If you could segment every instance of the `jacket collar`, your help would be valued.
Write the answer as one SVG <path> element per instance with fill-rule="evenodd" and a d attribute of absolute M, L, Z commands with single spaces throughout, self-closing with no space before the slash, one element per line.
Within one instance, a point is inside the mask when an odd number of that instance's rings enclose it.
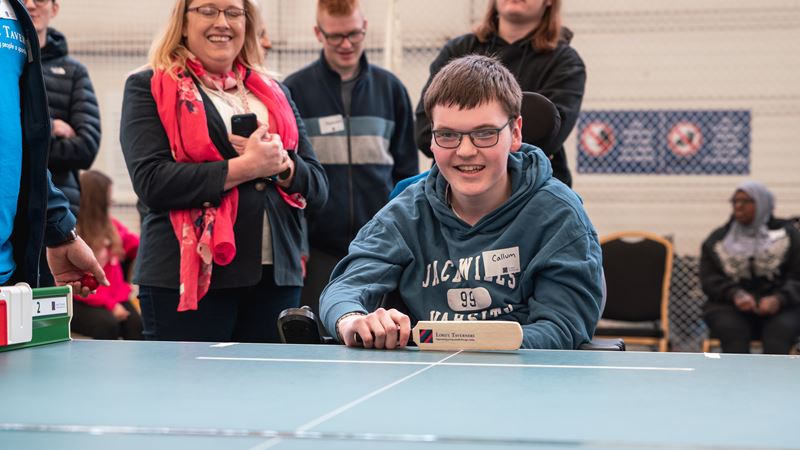
<path fill-rule="evenodd" d="M 447 180 L 442 176 L 438 166 L 434 165 L 429 174 L 423 187 L 426 196 L 434 212 L 438 219 L 457 234 L 463 237 L 484 233 L 494 233 L 508 225 L 511 221 L 515 220 L 534 194 L 541 189 L 552 176 L 552 168 L 548 157 L 537 147 L 523 143 L 518 151 L 510 153 L 508 157 L 508 172 L 511 179 L 512 192 L 509 198 L 499 207 L 482 218 L 472 227 L 465 224 L 453 212 L 448 203 L 446 192 L 448 184 Z"/>
<path fill-rule="evenodd" d="M 319 63 L 320 63 L 323 73 L 327 77 L 336 80 L 337 82 L 341 82 L 341 78 L 339 74 L 331 68 L 329 64 L 324 55 L 324 51 L 320 51 Z M 364 51 L 361 56 L 359 60 L 359 72 L 355 79 L 359 79 L 365 76 L 370 70 L 369 64 L 366 55 L 366 51 Z"/>
<path fill-rule="evenodd" d="M 66 37 L 59 31 L 53 28 L 47 28 L 46 43 L 44 47 L 42 47 L 41 52 L 42 60 L 46 61 L 68 55 L 68 47 Z"/>

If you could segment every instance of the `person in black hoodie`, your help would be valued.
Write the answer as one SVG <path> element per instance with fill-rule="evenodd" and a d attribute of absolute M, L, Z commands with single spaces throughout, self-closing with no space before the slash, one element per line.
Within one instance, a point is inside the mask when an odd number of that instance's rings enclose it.
<path fill-rule="evenodd" d="M 563 144 L 577 121 L 583 96 L 586 79 L 585 65 L 579 55 L 570 45 L 573 33 L 561 25 L 561 0 L 490 0 L 483 20 L 472 33 L 463 35 L 448 42 L 430 66 L 430 76 L 420 96 L 422 100 L 431 81 L 438 71 L 451 60 L 466 55 L 475 53 L 495 56 L 513 73 L 523 91 L 535 92 L 545 96 L 555 104 L 561 116 L 561 127 L 559 133 L 551 142 L 554 152 L 551 160 L 554 176 L 570 187 L 572 180 L 565 155 Z M 431 130 L 421 99 L 415 112 L 415 136 L 418 149 L 431 158 Z"/>
<path fill-rule="evenodd" d="M 85 170 L 90 168 L 98 152 L 101 135 L 99 109 L 93 86 L 85 66 L 68 55 L 68 48 L 65 36 L 57 30 L 48 27 L 49 23 L 58 13 L 60 5 L 56 0 L 26 1 L 26 6 L 32 18 L 40 42 L 43 74 L 44 75 L 52 124 L 52 132 L 50 143 L 49 168 L 52 174 L 54 183 L 69 199 L 71 211 L 77 216 L 79 212 L 80 193 L 79 170 Z"/>

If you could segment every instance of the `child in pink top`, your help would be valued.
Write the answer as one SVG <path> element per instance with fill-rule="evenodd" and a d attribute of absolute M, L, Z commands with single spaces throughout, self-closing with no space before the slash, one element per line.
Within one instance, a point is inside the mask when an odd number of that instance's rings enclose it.
<path fill-rule="evenodd" d="M 86 297 L 75 296 L 72 330 L 83 335 L 98 339 L 142 339 L 142 323 L 140 315 L 130 301 L 131 286 L 126 280 L 123 262 L 131 262 L 136 256 L 140 238 L 109 214 L 112 195 L 112 180 L 100 171 L 90 170 L 82 173 L 80 177 L 81 189 L 80 211 L 77 228 L 78 233 L 92 249 L 103 268 L 111 286 L 99 286 L 96 292 Z"/>

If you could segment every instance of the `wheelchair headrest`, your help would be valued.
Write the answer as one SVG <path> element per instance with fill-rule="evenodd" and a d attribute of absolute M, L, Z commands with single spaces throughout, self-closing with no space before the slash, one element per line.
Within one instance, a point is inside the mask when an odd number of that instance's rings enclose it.
<path fill-rule="evenodd" d="M 546 155 L 550 156 L 560 148 L 553 148 L 556 146 L 555 139 L 560 131 L 561 121 L 560 114 L 554 104 L 548 99 L 542 95 L 534 92 L 524 91 L 523 96 L 521 110 L 521 115 L 523 120 L 522 133 L 522 141 L 529 144 L 534 145 L 542 149 Z"/>

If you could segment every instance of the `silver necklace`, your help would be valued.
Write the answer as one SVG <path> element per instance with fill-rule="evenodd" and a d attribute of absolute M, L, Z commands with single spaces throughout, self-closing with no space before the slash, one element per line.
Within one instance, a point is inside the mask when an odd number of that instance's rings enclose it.
<path fill-rule="evenodd" d="M 236 85 L 237 89 L 235 94 L 227 92 L 215 83 L 214 84 L 215 89 L 208 88 L 208 91 L 216 96 L 231 108 L 237 114 L 252 112 L 250 110 L 245 88 L 240 76 L 237 72 L 236 77 Z M 241 101 L 241 104 L 237 104 L 236 97 Z"/>
<path fill-rule="evenodd" d="M 449 183 L 446 187 L 445 194 L 446 203 L 449 208 L 457 218 L 465 222 L 466 222 L 458 213 L 455 209 L 453 205 L 451 199 L 451 194 L 450 187 Z"/>

